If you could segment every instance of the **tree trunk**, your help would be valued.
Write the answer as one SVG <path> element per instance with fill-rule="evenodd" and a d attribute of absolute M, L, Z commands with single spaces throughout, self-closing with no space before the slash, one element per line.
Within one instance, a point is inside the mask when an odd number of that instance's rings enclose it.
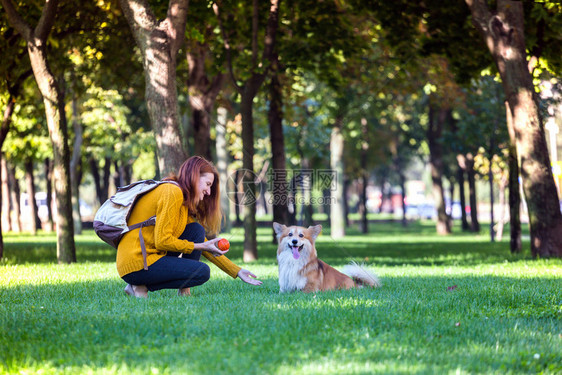
<path fill-rule="evenodd" d="M 302 202 L 301 213 L 302 223 L 301 225 L 306 227 L 314 225 L 313 216 L 313 211 L 311 203 L 312 195 L 313 178 L 313 174 L 310 165 L 310 160 L 306 157 L 302 157 L 302 165 L 303 169 L 301 169 L 302 182 Z M 300 154 L 303 156 L 305 154 Z"/>
<path fill-rule="evenodd" d="M 295 212 L 299 209 L 300 218 L 297 220 L 296 225 L 300 226 L 304 226 L 304 211 L 306 199 L 306 188 L 308 176 L 307 171 L 308 167 L 307 165 L 308 161 L 304 154 L 301 142 L 296 142 L 296 150 L 300 160 L 300 170 L 294 171 L 295 177 Z M 298 127 L 297 130 L 298 138 L 305 139 L 307 135 L 306 127 Z M 298 193 L 298 199 L 296 198 Z"/>
<path fill-rule="evenodd" d="M 279 18 L 279 6 L 280 0 L 270 0 L 269 11 L 263 44 L 262 58 L 258 56 L 259 6 L 259 0 L 253 0 L 252 5 L 251 64 L 249 68 L 250 76 L 242 85 L 238 85 L 238 81 L 234 76 L 229 43 L 226 37 L 226 33 L 223 29 L 223 34 L 228 62 L 232 80 L 241 95 L 242 139 L 243 146 L 244 190 L 244 196 L 247 201 L 244 206 L 244 261 L 248 262 L 256 260 L 258 256 L 257 250 L 256 219 L 256 190 L 253 158 L 254 154 L 253 101 L 265 79 L 267 71 L 274 62 L 274 50 Z M 222 23 L 220 19 L 220 9 L 216 3 L 214 8 L 222 28 Z"/>
<path fill-rule="evenodd" d="M 304 226 L 307 226 L 306 227 L 315 225 L 315 222 L 313 217 L 314 213 L 314 207 L 311 203 L 312 193 L 311 189 L 308 189 L 305 193 L 305 203 L 306 201 L 304 208 Z"/>
<path fill-rule="evenodd" d="M 0 261 L 3 256 L 4 248 L 2 226 L 3 217 L 2 213 L 5 215 L 8 226 L 8 230 L 11 231 L 11 224 L 10 217 L 11 209 L 10 211 L 11 206 L 9 202 L 10 201 L 8 185 L 7 180 L 7 174 L 5 171 L 5 165 L 2 154 L 0 151 L 1 174 L 0 183 L 1 181 L 0 200 Z M 6 202 L 6 204 L 3 203 Z"/>
<path fill-rule="evenodd" d="M 122 162 L 115 161 L 114 164 L 114 168 L 113 181 L 116 188 L 118 187 L 125 186 L 125 182 L 123 173 Z"/>
<path fill-rule="evenodd" d="M 192 141 L 193 135 L 190 117 L 187 110 L 182 112 L 180 108 L 180 132 L 182 147 L 188 156 L 193 154 L 194 146 L 193 148 Z M 156 165 L 158 161 L 156 156 Z"/>
<path fill-rule="evenodd" d="M 502 241 L 504 225 L 505 225 L 505 192 L 508 182 L 508 178 L 504 175 L 501 179 L 499 185 L 498 192 L 499 190 L 499 205 L 500 209 L 498 221 L 498 229 L 496 235 L 498 241 Z"/>
<path fill-rule="evenodd" d="M 322 201 L 323 205 L 321 206 L 322 210 L 322 211 L 327 217 L 327 221 L 329 224 L 330 220 L 330 201 L 331 197 L 330 190 L 327 186 L 326 188 L 323 182 L 321 186 L 322 196 Z"/>
<path fill-rule="evenodd" d="M 132 169 L 131 165 L 132 161 L 128 160 L 127 162 L 123 161 L 121 165 L 121 171 L 123 178 L 123 185 L 127 185 L 131 184 L 132 174 Z"/>
<path fill-rule="evenodd" d="M 369 145 L 367 141 L 368 135 L 367 118 L 361 118 L 361 131 L 363 138 L 361 146 L 360 157 L 360 168 L 361 172 L 359 208 L 360 218 L 360 228 L 362 233 L 368 233 L 369 229 L 368 227 L 367 206 L 367 190 L 368 180 L 369 176 L 367 170 L 368 170 L 367 161 L 369 149 Z"/>
<path fill-rule="evenodd" d="M 552 209 L 560 206 L 550 163 L 542 121 L 538 109 L 537 100 L 531 75 L 528 70 L 527 57 L 524 36 L 524 18 L 522 1 L 499 0 L 496 12 L 491 13 L 485 0 L 466 0 L 472 14 L 474 24 L 482 34 L 493 57 L 501 77 L 505 95 L 511 112 L 517 150 L 519 154 L 523 189 L 529 212 L 529 220 L 531 236 L 531 252 L 533 256 L 548 257 L 562 257 L 562 215 L 559 209 Z"/>
<path fill-rule="evenodd" d="M 245 202 L 243 202 L 244 240 L 244 251 L 243 256 L 244 262 L 251 262 L 257 260 L 258 256 L 257 251 L 256 200 L 256 189 L 253 156 L 254 158 L 254 139 L 253 116 L 253 100 L 257 91 L 250 90 L 251 86 L 248 82 L 249 87 L 245 88 L 241 102 L 242 127 L 243 161 L 243 185 Z"/>
<path fill-rule="evenodd" d="M 349 228 L 350 226 L 349 214 L 350 212 L 349 203 L 348 205 L 349 190 L 351 183 L 349 179 L 344 175 L 343 184 L 343 196 L 342 203 L 343 201 L 344 218 L 344 222 L 345 228 Z"/>
<path fill-rule="evenodd" d="M 227 111 L 225 107 L 220 107 L 217 111 L 218 120 L 216 128 L 216 146 L 217 164 L 216 164 L 220 179 L 221 192 L 221 207 L 223 211 L 224 219 L 222 230 L 224 232 L 230 232 L 231 228 L 230 215 L 230 202 L 228 196 L 228 182 L 229 178 L 228 173 L 228 153 L 227 148 L 226 133 Z"/>
<path fill-rule="evenodd" d="M 516 145 L 515 132 L 513 126 L 511 112 L 509 108 L 509 104 L 506 101 L 506 116 L 508 131 L 510 137 L 509 152 L 508 156 L 509 176 L 508 182 L 509 190 L 509 198 L 508 198 L 510 210 L 510 249 L 512 253 L 520 253 L 522 249 L 521 234 L 521 226 L 520 215 L 521 201 L 519 177 L 519 165 Z"/>
<path fill-rule="evenodd" d="M 98 202 L 101 206 L 105 201 L 102 197 L 102 182 L 100 177 L 98 164 L 95 158 L 91 155 L 90 156 L 88 160 L 90 168 L 90 172 L 92 173 L 92 177 L 94 181 L 94 185 Z"/>
<path fill-rule="evenodd" d="M 55 230 L 54 220 L 53 213 L 52 197 L 53 193 L 52 188 L 52 176 L 53 164 L 51 159 L 45 159 L 45 169 L 46 191 L 46 200 L 48 216 L 48 230 L 51 231 Z"/>
<path fill-rule="evenodd" d="M 82 223 L 80 211 L 80 191 L 79 193 L 80 181 L 81 155 L 81 150 L 83 138 L 82 131 L 82 125 L 79 120 L 78 105 L 75 93 L 73 89 L 72 96 L 72 123 L 75 135 L 71 160 L 70 163 L 70 176 L 72 187 L 72 197 L 73 217 L 75 234 L 82 234 Z"/>
<path fill-rule="evenodd" d="M 290 180 L 289 188 L 290 193 L 288 201 L 288 226 L 295 225 L 297 224 L 297 218 L 296 220 L 297 210 L 296 201 L 297 195 L 297 191 L 296 176 L 293 175 Z"/>
<path fill-rule="evenodd" d="M 111 158 L 107 157 L 106 157 L 104 162 L 105 162 L 103 169 L 103 176 L 102 193 L 102 197 L 103 199 L 100 204 L 104 203 L 109 197 L 109 190 L 111 175 Z"/>
<path fill-rule="evenodd" d="M 335 239 L 341 238 L 345 236 L 345 213 L 344 202 L 345 198 L 344 183 L 344 166 L 343 162 L 344 142 L 342 131 L 343 125 L 343 117 L 337 116 L 331 132 L 330 147 L 330 166 L 335 178 L 335 184 L 331 191 L 330 223 L 331 229 L 331 237 Z"/>
<path fill-rule="evenodd" d="M 459 186 L 459 190 L 461 210 L 461 225 L 462 231 L 469 231 L 469 226 L 466 213 L 466 209 L 465 184 L 465 177 L 466 167 L 465 156 L 460 153 L 457 157 L 458 168 L 457 171 L 457 178 Z"/>
<path fill-rule="evenodd" d="M 240 188 L 242 176 L 241 170 L 236 170 L 235 174 L 234 187 L 234 192 L 235 214 L 235 225 L 238 226 L 242 226 L 242 222 L 240 214 L 240 209 L 241 205 L 240 198 Z"/>
<path fill-rule="evenodd" d="M 189 73 L 188 85 L 189 97 L 189 102 L 191 109 L 191 125 L 194 130 L 194 154 L 202 156 L 208 160 L 212 160 L 211 147 L 210 141 L 211 115 L 217 97 L 224 83 L 225 75 L 220 73 L 213 77 L 209 77 L 205 71 L 209 46 L 205 44 L 195 43 L 187 52 L 187 57 Z"/>
<path fill-rule="evenodd" d="M 4 163 L 1 151 L 4 141 L 9 131 L 12 115 L 14 111 L 15 105 L 15 98 L 10 95 L 8 99 L 8 102 L 4 111 L 2 123 L 0 129 L 0 161 Z M 9 201 L 9 195 L 5 194 L 5 191 L 8 192 L 7 177 L 6 173 L 6 189 L 4 189 L 4 179 L 2 179 L 2 191 L 0 191 L 0 260 L 3 256 L 3 242 L 2 229 L 1 225 L 2 223 L 1 216 L 3 205 L 3 197 Z M 7 210 L 8 223 L 11 223 L 10 218 L 10 212 L 11 211 Z M 7 224 L 10 226 L 12 224 Z M 10 205 L 6 205 L 7 207 Z"/>
<path fill-rule="evenodd" d="M 380 188 L 380 199 L 378 208 L 378 212 L 379 214 L 383 212 L 386 199 L 387 199 L 387 195 L 388 195 L 386 191 L 387 190 L 386 185 L 387 187 L 387 177 L 386 173 L 384 173 L 379 176 L 380 177 L 379 186 L 380 184 L 379 190 Z"/>
<path fill-rule="evenodd" d="M 448 177 L 449 185 L 449 192 L 450 198 L 449 205 L 448 210 L 449 208 L 449 213 L 448 215 L 451 226 L 453 223 L 453 204 L 455 188 L 455 179 L 451 176 Z"/>
<path fill-rule="evenodd" d="M 264 214 L 267 215 L 269 214 L 269 211 L 267 199 L 265 192 L 267 191 L 267 183 L 262 180 L 260 180 L 259 185 L 260 199 L 259 201 L 263 209 Z"/>
<path fill-rule="evenodd" d="M 47 39 L 53 25 L 58 6 L 58 0 L 51 0 L 46 2 L 42 10 L 42 15 L 35 29 L 31 28 L 21 17 L 15 9 L 11 0 L 0 0 L 8 16 L 10 22 L 26 41 L 32 69 L 38 86 L 44 100 L 47 124 L 53 148 L 55 184 L 57 211 L 57 258 L 59 263 L 68 263 L 76 261 L 73 224 L 70 219 L 72 215 L 69 164 L 69 158 L 68 135 L 64 104 L 64 95 L 50 69 L 47 58 Z"/>
<path fill-rule="evenodd" d="M 62 95 L 58 101 L 58 108 L 51 105 L 51 99 L 47 97 L 45 100 L 45 106 L 47 114 L 47 122 L 49 126 L 54 152 L 54 176 L 55 198 L 57 210 L 57 258 L 59 263 L 69 263 L 76 262 L 76 254 L 74 238 L 74 231 L 72 217 L 71 188 L 70 183 L 69 164 L 70 154 L 68 144 L 68 136 L 65 111 L 64 110 L 64 102 Z M 56 91 L 57 87 L 53 93 L 57 96 Z"/>
<path fill-rule="evenodd" d="M 10 187 L 11 195 L 11 200 L 13 204 L 13 209 L 15 218 L 13 218 L 16 225 L 14 230 L 18 233 L 22 231 L 21 214 L 21 210 L 20 201 L 21 193 L 19 183 L 15 176 L 15 167 L 11 167 L 7 164 L 8 182 Z"/>
<path fill-rule="evenodd" d="M 367 193 L 368 175 L 364 170 L 361 176 L 360 189 L 359 214 L 360 212 L 360 228 L 361 232 L 365 234 L 369 232 L 368 223 L 367 208 L 366 204 L 367 198 Z"/>
<path fill-rule="evenodd" d="M 429 112 L 429 124 L 427 132 L 427 136 L 430 153 L 430 163 L 433 188 L 433 196 L 436 204 L 437 216 L 436 229 L 438 234 L 442 235 L 451 234 L 450 222 L 446 211 L 442 178 L 442 173 L 443 167 L 441 138 L 444 125 L 450 115 L 450 110 L 446 108 L 439 108 L 436 110 L 430 103 Z"/>
<path fill-rule="evenodd" d="M 189 101 L 191 109 L 191 125 L 194 131 L 194 155 L 198 155 L 203 157 L 208 160 L 212 161 L 210 142 L 210 116 L 203 104 L 205 100 L 202 95 L 189 95 Z"/>
<path fill-rule="evenodd" d="M 288 206 L 289 188 L 287 179 L 288 175 L 286 168 L 285 146 L 284 139 L 282 122 L 283 114 L 283 99 L 277 70 L 272 74 L 269 89 L 270 98 L 268 116 L 272 157 L 272 175 L 273 221 L 286 225 L 288 224 Z M 275 232 L 272 230 L 273 243 L 277 243 Z"/>
<path fill-rule="evenodd" d="M 145 76 L 145 98 L 149 115 L 157 144 L 158 164 L 161 174 L 165 176 L 176 172 L 187 157 L 181 141 L 176 82 L 177 53 L 184 39 L 187 18 L 188 0 L 170 0 L 166 18 L 161 21 L 157 20 L 147 0 L 120 0 L 120 5 L 129 24 L 136 42 L 141 52 Z"/>
<path fill-rule="evenodd" d="M 407 226 L 406 209 L 406 178 L 403 172 L 403 168 L 401 166 L 399 171 L 398 171 L 400 182 L 401 195 L 402 213 L 402 226 L 405 227 Z"/>
<path fill-rule="evenodd" d="M 32 235 L 36 235 L 38 230 L 41 229 L 41 222 L 38 215 L 38 208 L 37 203 L 35 198 L 36 194 L 35 185 L 34 181 L 33 160 L 27 159 L 24 164 L 25 170 L 26 190 L 28 198 L 27 203 L 30 211 L 30 215 L 28 219 L 30 223 L 30 231 Z"/>
<path fill-rule="evenodd" d="M 475 174 L 474 167 L 474 159 L 471 153 L 470 153 L 465 156 L 466 169 L 468 178 L 469 192 L 469 200 L 471 216 L 471 231 L 476 233 L 480 231 L 480 225 L 478 219 L 477 207 L 476 192 Z"/>
<path fill-rule="evenodd" d="M 498 123 L 497 117 L 495 117 L 493 129 L 491 136 L 489 148 L 488 153 L 489 167 L 488 176 L 490 191 L 490 234 L 491 242 L 494 242 L 495 238 L 494 225 L 494 176 L 492 170 L 492 166 L 494 153 L 495 143 L 495 135 Z"/>
<path fill-rule="evenodd" d="M 7 225 L 7 231 L 13 231 L 12 222 L 12 214 L 11 216 L 12 208 L 12 204 L 11 200 L 9 180 L 7 168 L 6 161 L 1 152 L 0 155 L 1 179 L 2 186 L 1 191 L 1 195 L 2 199 L 0 203 L 1 203 L 2 213 L 5 218 L 5 222 Z M 2 244 L 2 231 L 0 225 L 0 244 Z"/>
<path fill-rule="evenodd" d="M 495 238 L 494 227 L 494 198 L 493 179 L 494 177 L 492 171 L 492 157 L 490 157 L 489 160 L 490 167 L 488 173 L 488 174 L 490 193 L 490 236 L 491 242 L 494 242 Z"/>
<path fill-rule="evenodd" d="M 9 94 L 7 104 L 4 110 L 0 131 L 0 159 L 2 166 L 2 190 L 0 190 L 0 260 L 3 256 L 3 240 L 1 222 L 3 203 L 3 199 L 5 199 L 7 203 L 6 205 L 8 229 L 12 231 L 11 218 L 11 209 L 7 167 L 4 160 L 3 161 L 1 150 L 10 128 L 12 117 L 15 107 L 16 99 L 19 95 L 21 86 L 26 79 L 32 74 L 32 70 L 28 70 L 16 77 L 13 81 L 7 78 L 7 90 Z"/>

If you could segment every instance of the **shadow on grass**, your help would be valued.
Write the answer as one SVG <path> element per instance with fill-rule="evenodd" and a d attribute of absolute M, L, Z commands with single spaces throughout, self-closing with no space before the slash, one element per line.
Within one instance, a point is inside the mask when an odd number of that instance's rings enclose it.
<path fill-rule="evenodd" d="M 383 288 L 304 294 L 279 294 L 273 278 L 267 279 L 262 289 L 223 280 L 213 280 L 195 290 L 192 298 L 178 298 L 172 290 L 152 293 L 147 301 L 123 296 L 121 280 L 106 280 L 58 284 L 56 279 L 50 284 L 9 287 L 0 289 L 1 367 L 8 371 L 51 368 L 61 371 L 116 373 L 120 372 L 147 373 L 156 369 L 161 373 L 280 373 L 361 372 L 379 368 L 379 372 L 426 373 L 448 373 L 460 369 L 469 373 L 546 371 L 553 363 L 559 365 L 560 339 L 560 316 L 557 278 L 523 279 L 496 276 L 428 277 L 395 276 L 386 278 Z M 446 288 L 453 283 L 458 286 L 452 292 Z M 534 353 L 540 353 L 540 359 L 533 360 Z"/>
<path fill-rule="evenodd" d="M 411 239 L 407 241 L 397 238 L 396 241 L 386 239 L 374 241 L 358 241 L 353 238 L 334 240 L 328 237 L 320 237 L 316 245 L 319 258 L 334 266 L 340 266 L 348 263 L 353 260 L 375 266 L 392 266 L 415 265 L 420 266 L 453 265 L 467 266 L 481 264 L 490 264 L 522 261 L 531 259 L 530 253 L 514 254 L 509 253 L 509 244 L 505 242 L 490 243 L 462 237 L 448 238 L 444 241 L 439 239 L 419 240 Z M 56 245 L 53 238 L 49 241 L 35 241 L 33 237 L 20 238 L 18 242 L 5 242 L 4 256 L 0 264 L 41 264 L 56 263 Z M 83 241 L 76 241 L 77 262 L 115 262 L 116 250 L 101 241 Z M 276 264 L 276 256 L 277 246 L 270 242 L 262 241 L 258 243 L 259 264 Z M 227 255 L 233 261 L 242 263 L 243 253 L 243 240 L 231 239 L 231 249 Z"/>
<path fill-rule="evenodd" d="M 37 243 L 31 239 L 28 241 L 20 241 L 16 243 L 5 243 L 4 257 L 2 259 L 0 264 L 42 264 L 57 263 L 56 243 L 49 242 L 45 243 Z M 78 262 L 115 262 L 116 258 L 116 250 L 108 245 L 103 243 L 89 242 L 76 242 L 76 256 Z"/>
<path fill-rule="evenodd" d="M 458 240 L 445 243 L 437 242 L 402 243 L 390 242 L 365 243 L 335 242 L 318 242 L 316 246 L 319 258 L 334 266 L 341 266 L 353 260 L 375 266 L 384 266 L 388 267 L 410 265 L 425 266 L 448 265 L 467 266 L 481 264 L 491 264 L 509 262 L 517 262 L 532 259 L 530 254 L 511 254 L 506 243 L 484 244 Z M 52 244 L 39 244 L 31 242 L 20 242 L 7 246 L 1 264 L 43 264 L 56 263 L 56 246 Z M 93 243 L 79 243 L 77 247 L 77 261 L 81 263 L 86 262 L 97 262 L 110 263 L 115 262 L 116 250 L 105 244 Z M 276 264 L 276 255 L 277 247 L 272 244 L 259 244 L 259 264 Z M 243 253 L 243 241 L 231 241 L 231 251 L 226 255 L 233 261 L 242 263 Z"/>

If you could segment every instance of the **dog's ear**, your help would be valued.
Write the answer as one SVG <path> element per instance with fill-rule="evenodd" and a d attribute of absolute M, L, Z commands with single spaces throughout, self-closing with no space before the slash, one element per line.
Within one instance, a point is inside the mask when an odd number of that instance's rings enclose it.
<path fill-rule="evenodd" d="M 321 232 L 322 228 L 322 226 L 321 225 L 318 225 L 314 226 L 309 226 L 308 229 L 313 240 L 317 240 L 316 239 Z"/>
<path fill-rule="evenodd" d="M 273 228 L 276 235 L 278 242 L 283 232 L 287 227 L 285 225 L 277 223 L 278 222 L 273 222 Z"/>

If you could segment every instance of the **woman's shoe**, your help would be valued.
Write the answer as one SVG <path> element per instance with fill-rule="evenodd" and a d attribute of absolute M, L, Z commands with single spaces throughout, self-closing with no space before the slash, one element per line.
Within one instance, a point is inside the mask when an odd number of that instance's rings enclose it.
<path fill-rule="evenodd" d="M 190 288 L 189 287 L 187 288 L 182 288 L 178 290 L 178 296 L 191 296 Z"/>
<path fill-rule="evenodd" d="M 144 285 L 135 285 L 127 284 L 127 285 L 124 290 L 127 295 L 132 296 L 139 298 L 147 298 L 148 296 L 148 290 L 146 286 Z"/>

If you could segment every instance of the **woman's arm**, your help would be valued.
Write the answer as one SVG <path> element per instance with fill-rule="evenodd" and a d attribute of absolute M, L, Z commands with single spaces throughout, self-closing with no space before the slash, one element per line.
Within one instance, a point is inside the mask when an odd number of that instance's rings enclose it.
<path fill-rule="evenodd" d="M 183 194 L 180 188 L 171 184 L 164 184 L 157 188 L 161 190 L 161 192 L 156 203 L 156 221 L 154 231 L 154 239 L 156 249 L 160 250 L 181 252 L 190 254 L 194 249 L 195 244 L 190 241 L 180 239 L 175 235 L 174 230 L 177 230 L 178 225 L 185 227 L 185 223 L 180 223 L 180 220 L 187 221 L 188 212 L 183 206 Z"/>
<path fill-rule="evenodd" d="M 238 277 L 246 283 L 257 286 L 262 284 L 262 281 L 258 280 L 256 275 L 247 270 L 243 269 L 235 264 L 231 261 L 225 256 L 213 256 L 208 252 L 204 251 L 202 254 L 210 261 L 217 266 L 222 270 L 229 275 L 234 278 Z"/>
<path fill-rule="evenodd" d="M 202 254 L 204 256 L 211 262 L 221 269 L 223 271 L 233 278 L 236 278 L 239 272 L 242 268 L 238 266 L 231 261 L 224 255 L 220 256 L 215 256 L 211 253 L 207 251 L 203 251 Z"/>

